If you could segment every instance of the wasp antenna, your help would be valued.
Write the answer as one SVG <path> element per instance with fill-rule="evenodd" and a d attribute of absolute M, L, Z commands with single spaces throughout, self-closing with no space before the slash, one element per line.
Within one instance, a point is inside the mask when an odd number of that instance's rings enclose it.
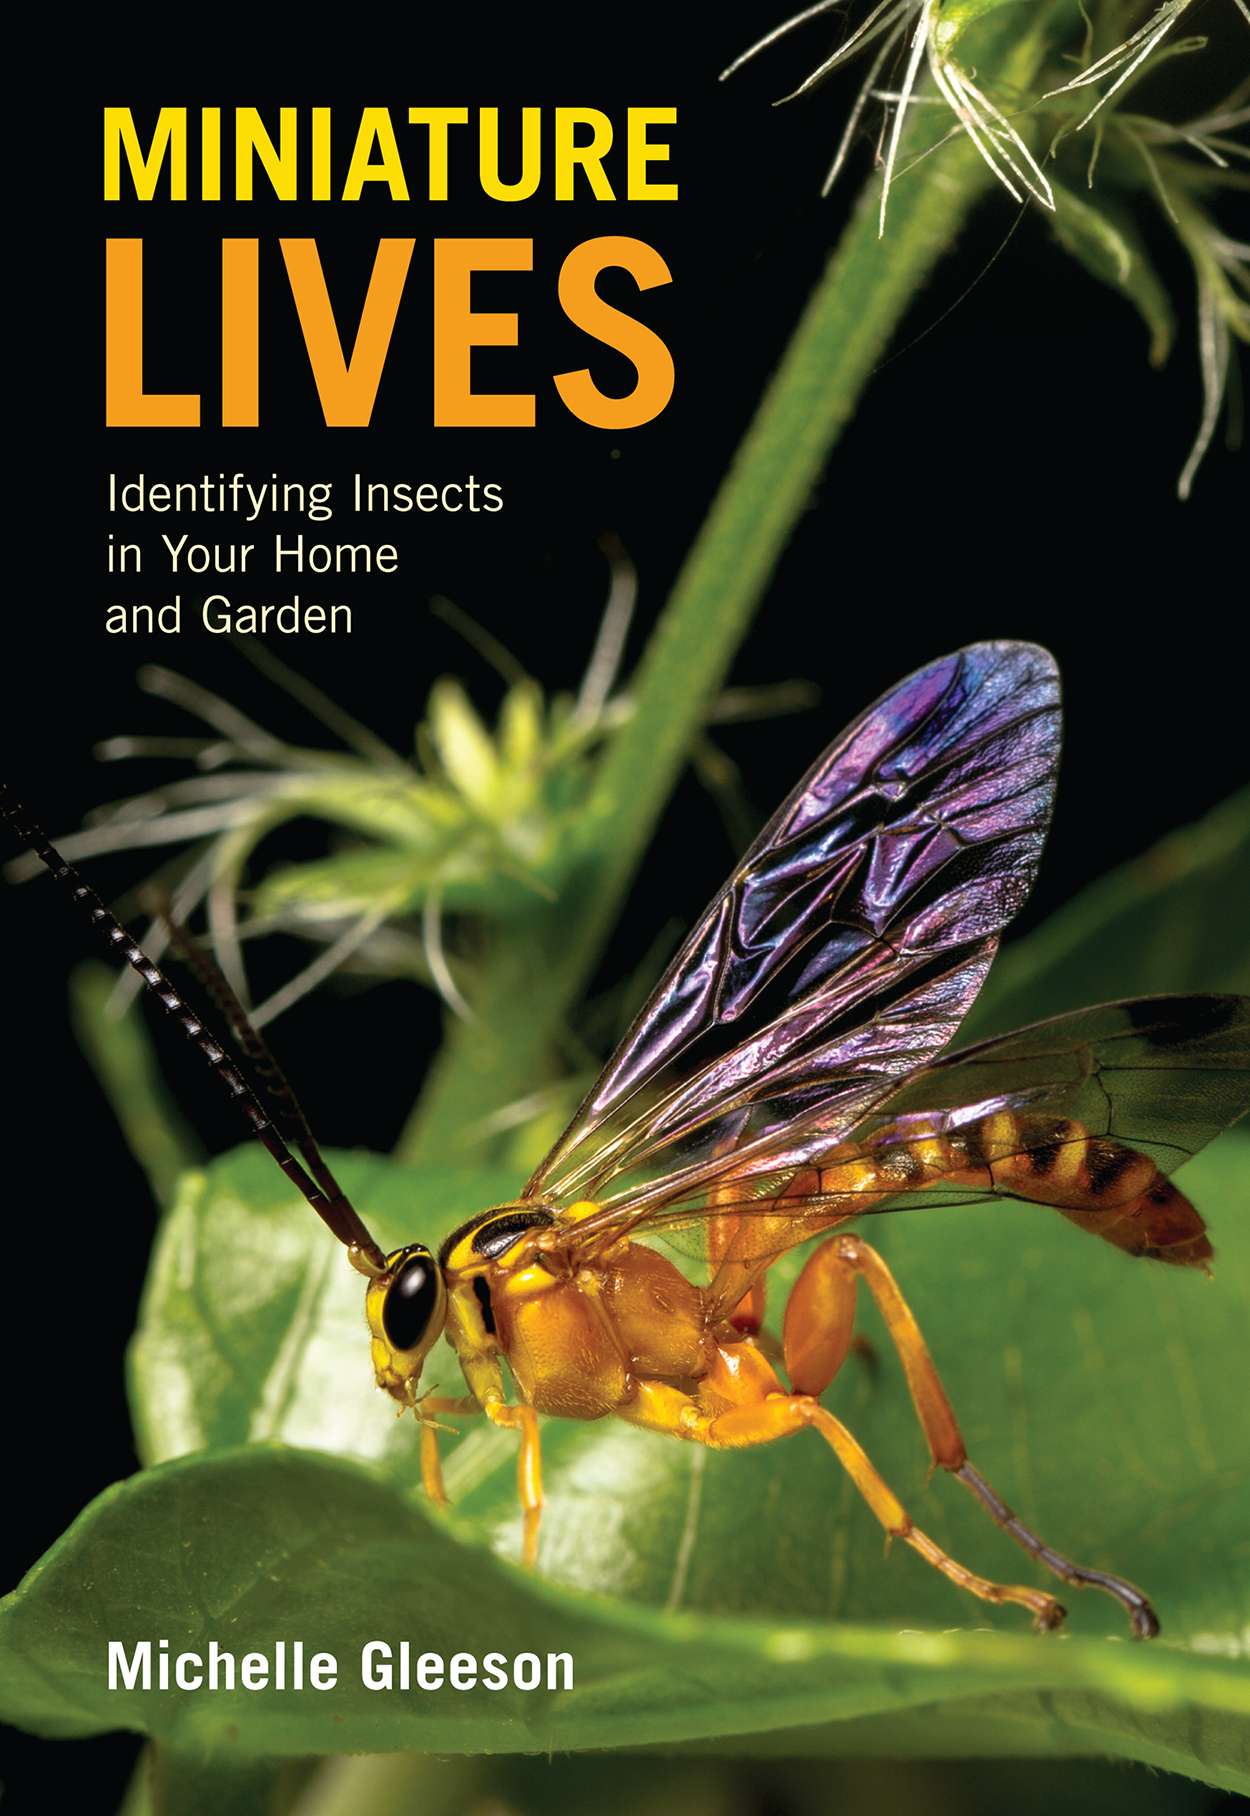
<path fill-rule="evenodd" d="M 162 891 L 153 893 L 153 907 L 167 931 L 172 948 L 194 974 L 230 1024 L 287 1132 L 287 1138 L 299 1151 L 309 1170 L 330 1201 L 347 1200 L 322 1154 L 295 1093 L 284 1072 L 211 954 L 195 942 L 184 923 L 177 918 L 168 892 Z"/>
<path fill-rule="evenodd" d="M 0 812 L 84 910 L 112 947 L 121 953 L 205 1057 L 255 1134 L 299 1191 L 340 1241 L 363 1260 L 369 1270 L 385 1271 L 385 1257 L 354 1209 L 325 1169 L 332 1190 L 326 1191 L 311 1178 L 287 1147 L 278 1129 L 217 1041 L 159 968 L 143 952 L 91 888 L 51 844 L 12 797 L 6 785 L 0 784 Z"/>

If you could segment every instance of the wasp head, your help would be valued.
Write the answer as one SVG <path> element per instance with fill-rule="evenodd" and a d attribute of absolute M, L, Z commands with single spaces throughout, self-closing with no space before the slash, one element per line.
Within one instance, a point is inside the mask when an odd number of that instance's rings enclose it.
<path fill-rule="evenodd" d="M 387 1256 L 386 1271 L 370 1282 L 366 1299 L 366 1314 L 372 1338 L 371 1353 L 377 1384 L 404 1406 L 416 1406 L 415 1394 L 425 1358 L 443 1331 L 446 1317 L 447 1295 L 442 1273 L 430 1250 L 416 1243 Z"/>

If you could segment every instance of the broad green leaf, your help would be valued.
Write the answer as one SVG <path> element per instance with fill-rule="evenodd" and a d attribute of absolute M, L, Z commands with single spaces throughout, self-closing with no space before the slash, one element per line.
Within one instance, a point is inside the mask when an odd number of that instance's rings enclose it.
<path fill-rule="evenodd" d="M 1082 1759 L 974 1760 L 953 1756 L 941 1744 L 923 1760 L 901 1752 L 886 1758 L 740 1757 L 728 1740 L 716 1743 L 719 1756 L 677 1757 L 674 1751 L 525 1757 L 393 1755 L 323 1761 L 298 1816 L 414 1816 L 456 1816 L 473 1809 L 503 1808 L 519 1816 L 670 1816 L 735 1816 L 757 1807 L 821 1816 L 832 1810 L 841 1816 L 930 1816 L 953 1810 L 967 1816 L 1053 1816 L 1058 1809 L 1066 1816 L 1209 1816 L 1211 1797 L 1207 1788 L 1161 1772 L 1125 1770 L 1121 1762 Z M 220 1804 L 221 1816 L 241 1816 L 238 1801 Z M 265 1816 L 285 1816 L 285 1805 L 265 1803 Z M 218 1816 L 218 1811 L 196 1803 L 192 1816 Z"/>
<path fill-rule="evenodd" d="M 986 1700 L 991 1718 L 1027 1722 L 1043 1701 L 1052 1720 L 1099 1732 L 1103 1748 L 1190 1767 L 1201 1750 L 1200 1774 L 1233 1789 L 1246 1781 L 1236 1758 L 1250 1704 L 1250 1682 L 1232 1662 L 1190 1653 L 986 1632 L 900 1632 L 803 1618 L 785 1622 L 668 1614 L 560 1590 L 459 1543 L 375 1473 L 334 1459 L 260 1446 L 175 1461 L 118 1485 L 94 1503 L 6 1606 L 8 1677 L 21 1679 L 6 1712 L 46 1732 L 74 1735 L 119 1725 L 141 1728 L 176 1748 L 205 1756 L 309 1754 L 332 1738 L 341 1751 L 522 1752 L 681 1742 L 893 1716 L 949 1698 L 961 1705 L 965 1728 Z M 235 1657 L 236 1688 L 159 1689 L 160 1639 L 172 1652 L 209 1660 L 212 1644 Z M 152 1688 L 108 1688 L 108 1642 L 122 1645 L 130 1662 L 144 1639 L 152 1642 Z M 506 1661 L 507 1683 L 456 1690 L 447 1679 L 453 1653 L 469 1654 L 481 1680 L 492 1652 Z M 366 1687 L 364 1648 L 378 1640 L 392 1649 L 392 1688 Z M 303 1642 L 306 1673 L 315 1655 L 331 1657 L 320 1688 L 293 1687 L 294 1641 Z M 243 1687 L 242 1658 L 255 1652 L 269 1658 L 264 1689 Z M 421 1654 L 439 1654 L 444 1682 L 422 1690 L 414 1673 Z M 400 1644 L 409 1640 L 414 1688 L 397 1687 Z M 573 1687 L 564 1688 L 562 1659 L 548 1687 L 548 1654 L 572 1656 Z M 276 1688 L 276 1644 L 285 1639 L 286 1689 Z M 837 1729 L 808 1737 L 840 1752 Z M 529 1658 L 542 1663 L 539 1685 L 519 1689 L 534 1670 Z"/>

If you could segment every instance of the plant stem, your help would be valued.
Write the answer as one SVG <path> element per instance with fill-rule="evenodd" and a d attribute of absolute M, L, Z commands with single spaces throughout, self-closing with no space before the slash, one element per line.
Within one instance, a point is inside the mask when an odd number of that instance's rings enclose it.
<path fill-rule="evenodd" d="M 70 988 L 71 1015 L 76 1036 L 108 1099 L 130 1150 L 144 1170 L 157 1203 L 163 1208 L 170 1204 L 182 1173 L 204 1162 L 200 1144 L 171 1099 L 141 1015 L 136 1012 L 117 1020 L 107 1010 L 117 981 L 113 972 L 104 965 L 90 960 L 79 965 L 72 974 Z"/>

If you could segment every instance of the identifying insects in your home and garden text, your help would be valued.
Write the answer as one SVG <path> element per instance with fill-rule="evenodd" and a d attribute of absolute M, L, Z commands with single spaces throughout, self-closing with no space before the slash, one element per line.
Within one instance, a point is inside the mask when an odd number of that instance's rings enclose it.
<path fill-rule="evenodd" d="M 67 884 L 206 1055 L 262 1141 L 367 1278 L 366 1309 L 376 1383 L 419 1423 L 423 1483 L 443 1503 L 438 1422 L 475 1414 L 518 1432 L 525 1562 L 535 1563 L 543 1503 L 538 1416 L 595 1421 L 609 1416 L 695 1444 L 735 1450 L 811 1431 L 829 1445 L 883 1528 L 974 1597 L 1028 1608 L 1038 1629 L 1058 1627 L 1065 1611 L 1050 1592 L 982 1577 L 922 1533 L 847 1426 L 820 1402 L 851 1350 L 858 1283 L 874 1297 L 899 1356 L 933 1463 L 954 1475 L 1031 1558 L 1069 1585 L 1099 1587 L 1122 1603 L 1139 1638 L 1159 1630 L 1147 1593 L 1117 1576 L 1072 1562 L 1022 1523 L 973 1463 L 921 1332 L 887 1264 L 851 1223 L 868 1215 L 985 1197 L 1042 1204 L 1135 1257 L 1201 1269 L 1213 1253 L 1200 1214 L 1166 1177 L 1244 1110 L 1250 1100 L 1250 1000 L 1228 996 L 1154 997 L 1091 1008 L 949 1053 L 1002 934 L 1031 886 L 1049 820 L 1060 744 L 1059 682 L 1053 659 L 1034 645 L 1001 641 L 972 646 L 918 670 L 858 717 L 822 755 L 762 831 L 675 957 L 569 1126 L 515 1200 L 486 1209 L 447 1235 L 436 1255 L 418 1243 L 384 1254 L 338 1186 L 281 1075 L 228 989 L 182 935 L 177 938 L 233 1025 L 277 1105 L 272 1118 L 194 1012 L 16 806 L 6 809 L 18 833 Z M 789 1296 L 779 1340 L 764 1325 L 767 1270 L 781 1255 L 821 1235 Z M 470 1395 L 458 1400 L 419 1390 L 424 1362 L 442 1334 L 456 1351 Z M 696 1284 L 649 1242 L 700 1232 L 707 1282 Z"/>

